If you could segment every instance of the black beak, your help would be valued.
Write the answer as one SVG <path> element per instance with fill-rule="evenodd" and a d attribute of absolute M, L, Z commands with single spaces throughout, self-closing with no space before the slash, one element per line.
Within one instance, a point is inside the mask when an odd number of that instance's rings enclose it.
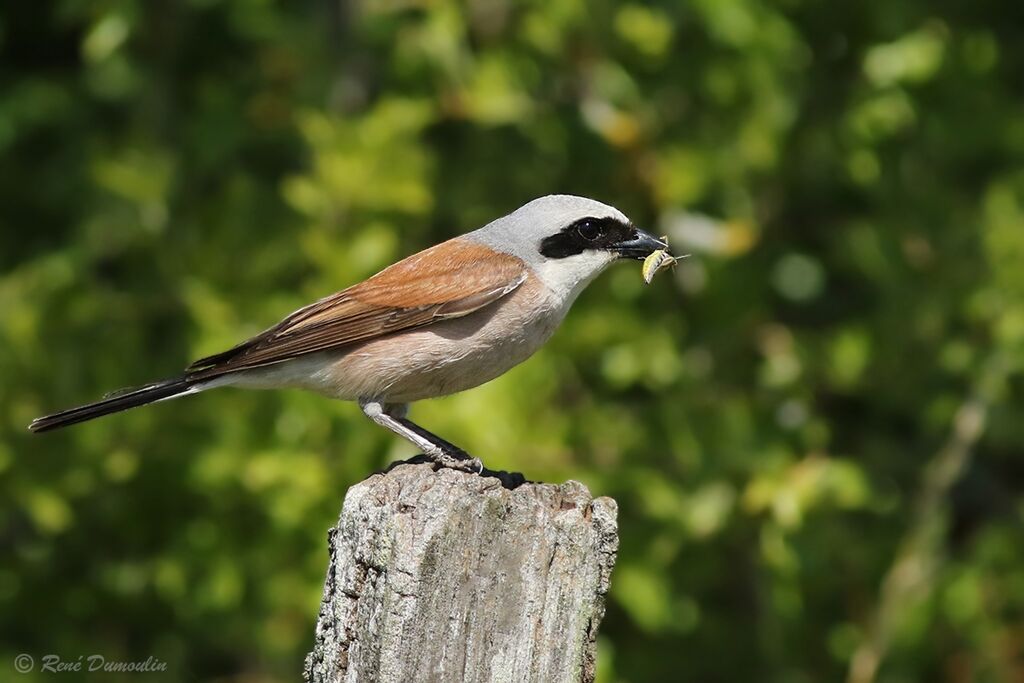
<path fill-rule="evenodd" d="M 668 245 L 664 242 L 641 230 L 635 230 L 633 236 L 629 239 L 620 242 L 612 246 L 612 250 L 617 252 L 620 257 L 642 260 L 655 251 L 660 250 L 668 250 Z"/>

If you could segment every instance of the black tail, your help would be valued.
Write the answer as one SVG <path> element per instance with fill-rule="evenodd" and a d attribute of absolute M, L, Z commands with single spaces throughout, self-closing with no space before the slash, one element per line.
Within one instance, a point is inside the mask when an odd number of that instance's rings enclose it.
<path fill-rule="evenodd" d="M 99 401 L 35 419 L 28 427 L 33 432 L 42 432 L 64 427 L 175 396 L 187 391 L 194 385 L 184 377 L 145 385 L 141 387 L 122 390 L 110 395 Z"/>

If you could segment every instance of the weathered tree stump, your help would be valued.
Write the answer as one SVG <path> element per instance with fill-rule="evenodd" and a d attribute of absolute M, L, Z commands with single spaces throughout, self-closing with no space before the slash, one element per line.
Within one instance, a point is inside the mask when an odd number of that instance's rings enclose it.
<path fill-rule="evenodd" d="M 615 501 L 608 498 L 593 499 L 584 485 L 573 481 L 560 485 L 524 483 L 520 475 L 471 474 L 424 464 L 399 464 L 386 473 L 372 476 L 348 490 L 338 525 L 329 531 L 330 559 L 312 652 L 306 657 L 305 680 L 317 683 L 363 682 L 400 683 L 424 681 L 580 682 L 594 679 L 596 638 L 618 545 Z"/>

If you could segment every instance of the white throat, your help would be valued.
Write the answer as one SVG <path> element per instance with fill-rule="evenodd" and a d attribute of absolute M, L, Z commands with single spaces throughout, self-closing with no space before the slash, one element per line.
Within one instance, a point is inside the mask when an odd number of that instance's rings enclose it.
<path fill-rule="evenodd" d="M 572 303 L 583 289 L 609 265 L 616 260 L 615 255 L 604 251 L 585 251 L 578 254 L 559 259 L 545 259 L 531 265 L 535 274 L 561 304 L 568 305 Z"/>

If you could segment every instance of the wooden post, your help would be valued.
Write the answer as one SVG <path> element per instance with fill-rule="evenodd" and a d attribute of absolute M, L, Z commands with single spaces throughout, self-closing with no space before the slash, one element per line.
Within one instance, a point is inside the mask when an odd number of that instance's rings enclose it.
<path fill-rule="evenodd" d="M 596 637 L 618 545 L 615 501 L 609 498 L 593 499 L 584 485 L 573 481 L 560 485 L 524 483 L 521 476 L 502 473 L 473 474 L 421 464 L 399 464 L 388 472 L 374 475 L 348 490 L 338 524 L 329 531 L 329 563 L 313 648 L 305 663 L 305 679 L 314 683 L 366 682 L 475 681 L 576 683 L 594 680 Z"/>

